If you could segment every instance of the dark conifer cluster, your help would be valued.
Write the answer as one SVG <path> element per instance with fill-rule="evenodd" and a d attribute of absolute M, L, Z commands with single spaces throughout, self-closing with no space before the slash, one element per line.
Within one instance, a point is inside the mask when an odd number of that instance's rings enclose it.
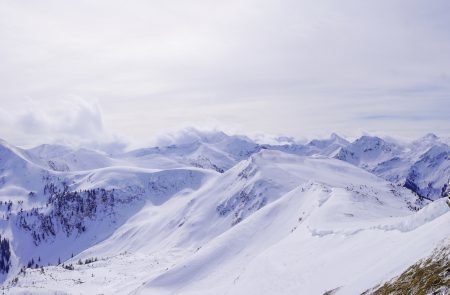
<path fill-rule="evenodd" d="M 8 273 L 11 266 L 11 256 L 10 245 L 9 240 L 4 237 L 2 238 L 1 234 L 0 237 L 0 272 L 3 273 Z"/>
<path fill-rule="evenodd" d="M 46 208 L 35 208 L 25 211 L 22 210 L 17 213 L 17 222 L 20 227 L 30 232 L 36 246 L 49 237 L 53 237 L 57 235 L 57 230 L 60 229 L 68 236 L 75 232 L 80 234 L 86 231 L 85 220 L 89 219 L 93 220 L 99 210 L 107 214 L 113 214 L 115 203 L 114 190 L 108 190 L 100 188 L 78 191 L 70 191 L 68 186 L 63 181 L 60 186 L 53 183 L 49 183 L 45 185 L 43 190 L 44 194 L 48 196 Z"/>

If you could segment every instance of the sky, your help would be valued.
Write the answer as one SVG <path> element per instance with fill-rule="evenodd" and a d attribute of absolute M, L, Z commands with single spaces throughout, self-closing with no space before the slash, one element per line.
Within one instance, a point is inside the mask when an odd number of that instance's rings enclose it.
<path fill-rule="evenodd" d="M 365 133 L 378 133 L 404 137 L 419 137 L 430 131 L 444 137 L 450 135 L 450 0 L 419 0 L 322 0 L 283 0 L 174 1 L 130 0 L 126 1 L 0 0 L 0 138 L 22 146 L 56 142 L 60 143 L 105 146 L 145 145 L 158 134 L 191 126 L 221 129 L 231 133 L 288 135 L 299 138 L 324 136 L 333 132 L 352 137 Z"/>

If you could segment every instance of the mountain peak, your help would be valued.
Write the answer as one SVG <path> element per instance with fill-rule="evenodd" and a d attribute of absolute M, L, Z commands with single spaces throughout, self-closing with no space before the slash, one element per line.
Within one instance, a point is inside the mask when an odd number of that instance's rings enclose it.
<path fill-rule="evenodd" d="M 330 140 L 332 140 L 337 143 L 346 144 L 344 145 L 349 144 L 349 141 L 348 141 L 344 138 L 340 136 L 336 133 L 333 132 L 330 136 Z"/>
<path fill-rule="evenodd" d="M 440 138 L 436 135 L 433 133 L 427 133 L 427 134 L 420 138 L 419 141 L 433 143 L 440 140 Z"/>

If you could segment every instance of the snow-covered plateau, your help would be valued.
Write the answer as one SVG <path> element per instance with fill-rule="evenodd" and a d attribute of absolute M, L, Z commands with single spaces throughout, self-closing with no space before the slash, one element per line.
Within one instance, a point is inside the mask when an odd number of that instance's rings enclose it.
<path fill-rule="evenodd" d="M 93 150 L 56 145 L 44 145 L 25 150 L 0 140 L 0 270 L 1 290 L 6 294 L 304 294 L 386 294 L 379 291 L 421 261 L 433 261 L 439 250 L 447 271 L 440 274 L 442 285 L 433 285 L 422 294 L 450 294 L 450 270 L 449 253 L 440 249 L 450 249 L 450 148 L 447 140 L 431 134 L 410 143 L 373 136 L 363 136 L 351 142 L 334 134 L 328 139 L 318 139 L 302 144 L 291 141 L 266 144 L 241 136 L 191 130 L 190 136 L 172 144 L 111 154 Z"/>

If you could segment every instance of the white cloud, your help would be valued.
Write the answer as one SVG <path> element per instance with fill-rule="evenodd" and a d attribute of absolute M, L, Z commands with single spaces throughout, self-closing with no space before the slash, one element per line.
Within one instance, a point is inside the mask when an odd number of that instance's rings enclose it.
<path fill-rule="evenodd" d="M 0 133 L 4 135 L 6 139 L 18 144 L 43 143 L 56 143 L 87 146 L 104 150 L 110 152 L 125 148 L 125 142 L 104 128 L 102 113 L 98 103 L 94 101 L 89 101 L 75 97 L 70 98 L 57 101 L 50 105 L 43 105 L 35 101 L 31 100 L 14 104 L 15 111 L 0 108 L 0 113 L 3 114 L 0 118 Z"/>

